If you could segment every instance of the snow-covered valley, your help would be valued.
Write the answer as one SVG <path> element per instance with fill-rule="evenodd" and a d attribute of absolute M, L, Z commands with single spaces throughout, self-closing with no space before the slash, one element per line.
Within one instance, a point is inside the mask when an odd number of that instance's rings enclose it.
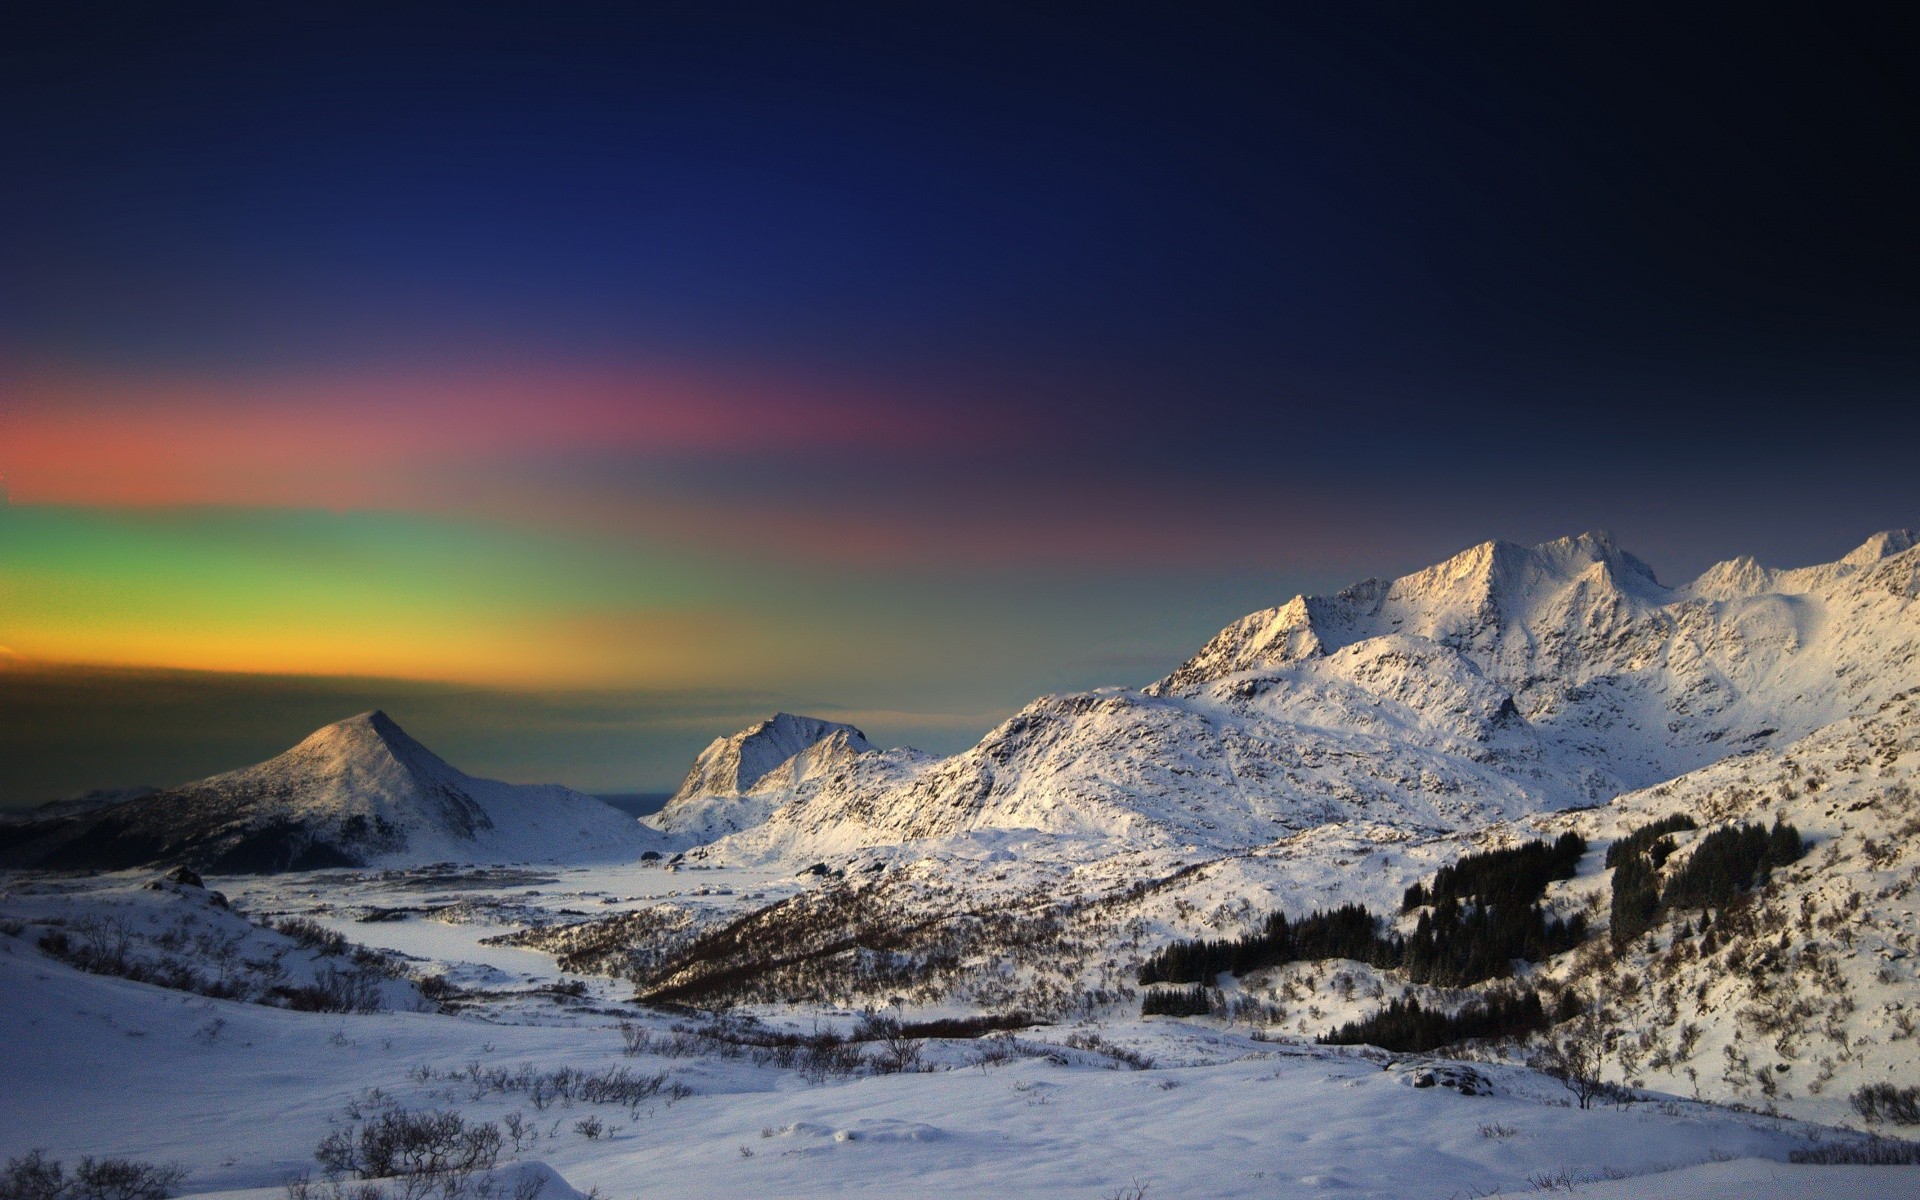
<path fill-rule="evenodd" d="M 1828 565 L 1778 572 L 1738 558 L 1672 588 L 1601 534 L 1527 548 L 1491 542 L 1422 572 L 1247 615 L 1156 684 L 1039 699 L 955 757 L 876 748 L 853 727 L 784 713 L 709 746 L 667 808 L 639 825 L 578 792 L 479 781 L 442 762 L 379 712 L 330 725 L 272 762 L 173 790 L 0 824 L 0 1045 L 18 1081 L 0 1155 L 120 1156 L 184 1167 L 180 1192 L 287 1196 L 290 1177 L 324 1187 L 316 1146 L 394 1113 L 436 1110 L 512 1133 L 461 1190 L 648 1196 L 1470 1196 L 1562 1190 L 1598 1196 L 1881 1196 L 1917 1193 L 1920 1059 L 1920 548 L 1895 531 Z M 1370 1020 L 1413 1001 L 1430 1024 L 1528 996 L 1532 1015 L 1491 1035 L 1422 1036 Z M 1318 949 L 1312 915 L 1356 904 L 1365 937 Z M 1323 1042 L 1349 1023 L 1397 1045 Z M 1460 954 L 1437 965 L 1410 949 L 1434 937 Z M 1544 875 L 1522 846 L 1567 849 Z"/>

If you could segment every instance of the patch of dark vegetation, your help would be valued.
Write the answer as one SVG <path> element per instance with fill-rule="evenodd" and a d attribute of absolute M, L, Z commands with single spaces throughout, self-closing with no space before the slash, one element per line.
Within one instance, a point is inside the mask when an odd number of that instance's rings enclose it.
<path fill-rule="evenodd" d="M 1402 960 L 1399 964 L 1413 982 L 1458 987 L 1510 975 L 1514 958 L 1536 963 L 1577 947 L 1587 938 L 1585 915 L 1549 919 L 1538 904 L 1499 904 L 1458 907 L 1450 900 L 1421 915 L 1414 933 L 1405 940 Z"/>
<path fill-rule="evenodd" d="M 693 1093 L 686 1085 L 671 1080 L 666 1073 L 638 1074 L 621 1065 L 596 1072 L 564 1067 L 542 1073 L 527 1063 L 516 1068 L 484 1067 L 475 1061 L 462 1068 L 441 1072 L 439 1077 L 469 1088 L 471 1099 L 477 1102 L 490 1095 L 524 1096 L 541 1112 L 556 1103 L 583 1103 L 621 1106 L 634 1110 L 647 1101 L 663 1095 L 669 1104 Z"/>
<path fill-rule="evenodd" d="M 60 1161 L 46 1158 L 42 1151 L 35 1149 L 22 1156 L 10 1159 L 0 1177 L 0 1200 L 166 1200 L 185 1176 L 185 1170 L 176 1166 L 163 1166 L 127 1159 L 85 1157 L 69 1175 Z"/>
<path fill-rule="evenodd" d="M 1881 1138 L 1873 1138 L 1865 1141 L 1825 1143 L 1791 1151 L 1788 1160 L 1795 1163 L 1827 1165 L 1920 1165 L 1920 1143 Z"/>
<path fill-rule="evenodd" d="M 1045 890 L 983 908 L 962 889 L 865 875 L 858 883 L 830 882 L 700 932 L 669 953 L 632 971 L 639 1003 L 719 1009 L 747 1003 L 818 1002 L 848 1005 L 931 1002 L 961 995 L 982 1009 L 1017 1009 L 1043 1016 L 1091 1012 L 1131 998 L 1132 992 L 1085 984 L 1081 964 L 1107 953 L 1125 936 L 1101 900 L 1061 900 Z"/>
<path fill-rule="evenodd" d="M 350 943 L 344 935 L 331 930 L 308 918 L 290 917 L 274 922 L 273 927 L 303 947 L 324 955 L 345 956 L 349 951 Z"/>
<path fill-rule="evenodd" d="M 506 1139 L 499 1124 L 492 1122 L 469 1122 L 456 1111 L 407 1110 L 383 1098 L 366 1107 L 351 1103 L 343 1114 L 345 1125 L 324 1137 L 315 1149 L 315 1158 L 329 1178 L 337 1182 L 341 1177 L 387 1181 L 393 1200 L 423 1200 L 430 1195 L 444 1200 L 493 1200 L 493 1186 L 473 1187 L 475 1179 L 494 1169 Z M 288 1200 L 316 1200 L 316 1190 L 303 1175 L 287 1182 Z M 389 1200 L 388 1190 L 368 1183 L 345 1194 L 355 1200 Z M 524 1200 L 533 1200 L 534 1187 Z"/>
<path fill-rule="evenodd" d="M 415 916 L 431 911 L 425 908 L 399 907 L 392 908 L 374 907 L 356 919 L 361 923 L 393 923 L 405 921 Z"/>
<path fill-rule="evenodd" d="M 1612 843 L 1606 851 L 1604 865 L 1609 868 L 1617 867 L 1620 861 L 1631 855 L 1653 853 L 1654 844 L 1672 833 L 1695 830 L 1699 827 L 1692 817 L 1683 813 L 1677 813 L 1637 828 Z M 1661 862 L 1674 847 L 1669 838 L 1666 851 L 1659 854 Z"/>
<path fill-rule="evenodd" d="M 1127 1068 L 1140 1071 L 1151 1070 L 1156 1060 L 1142 1052 L 1111 1042 L 1094 1032 L 1070 1034 L 1063 1043 L 1070 1048 L 1098 1055 L 1108 1060 L 1107 1065 L 1109 1069 Z"/>
<path fill-rule="evenodd" d="M 652 972 L 695 937 L 695 916 L 687 909 L 674 905 L 660 905 L 579 923 L 544 926 L 486 939 L 485 944 L 496 944 L 541 950 L 554 955 L 558 966 L 566 972 L 632 978 Z"/>
<path fill-rule="evenodd" d="M 1757 824 L 1732 825 L 1707 834 L 1667 882 L 1662 894 L 1662 905 L 1669 909 L 1695 909 L 1724 906 L 1746 891 L 1766 885 L 1772 870 L 1799 860 L 1805 852 L 1801 837 L 1796 827 L 1778 822 L 1769 830 Z"/>
<path fill-rule="evenodd" d="M 1206 1016 L 1219 1006 L 1208 988 L 1196 986 L 1189 988 L 1151 988 L 1142 995 L 1142 1016 L 1161 1015 L 1177 1017 Z"/>
<path fill-rule="evenodd" d="M 206 996 L 317 1012 L 370 1013 L 386 1008 L 386 982 L 406 977 L 400 961 L 386 953 L 355 944 L 311 920 L 296 917 L 267 927 L 289 939 L 256 958 L 246 955 L 251 929 L 224 911 L 211 923 L 200 918 L 209 909 L 190 902 L 186 912 L 157 931 L 114 914 L 85 913 L 70 920 L 52 920 L 36 942 L 43 953 L 84 971 Z M 288 955 L 295 946 L 310 953 L 311 980 L 294 983 L 288 968 Z M 209 892 L 205 904 L 224 909 L 226 905 L 213 903 Z"/>
<path fill-rule="evenodd" d="M 1870 1121 L 1885 1121 L 1902 1125 L 1920 1125 L 1920 1086 L 1899 1087 L 1888 1083 L 1877 1083 L 1858 1088 L 1850 1098 L 1853 1108 L 1864 1118 Z"/>
<path fill-rule="evenodd" d="M 313 983 L 303 985 L 276 985 L 269 992 L 282 1006 L 295 1011 L 368 1014 L 378 1012 L 383 1008 L 383 973 L 363 970 L 341 970 L 330 965 L 323 965 L 317 971 Z"/>
<path fill-rule="evenodd" d="M 1293 923 L 1281 912 L 1270 913 L 1261 931 L 1235 939 L 1208 939 L 1172 942 L 1140 967 L 1138 977 L 1141 984 L 1174 983 L 1210 984 L 1224 971 L 1237 975 L 1290 962 L 1342 957 L 1384 966 L 1399 959 L 1400 946 L 1378 935 L 1378 919 L 1362 905 L 1351 904 L 1326 912 L 1317 911 Z"/>
<path fill-rule="evenodd" d="M 1362 905 L 1349 904 L 1290 922 L 1282 912 L 1271 913 L 1261 931 L 1235 939 L 1180 941 L 1171 944 L 1142 964 L 1140 983 L 1211 983 L 1224 971 L 1237 975 L 1294 962 L 1339 958 L 1405 970 L 1413 983 L 1465 986 L 1510 974 L 1513 959 L 1538 962 L 1579 945 L 1587 937 L 1584 915 L 1549 919 L 1538 903 L 1550 881 L 1570 877 L 1587 844 L 1570 833 L 1551 844 L 1538 840 L 1510 850 L 1471 855 L 1437 874 L 1432 884 L 1409 888 L 1404 901 L 1409 910 L 1431 904 L 1409 936 L 1381 932 L 1381 920 Z"/>
<path fill-rule="evenodd" d="M 46 954 L 88 973 L 106 975 L 219 999 L 250 999 L 250 990 L 244 982 L 222 976 L 203 975 L 182 958 L 166 955 L 148 959 L 131 954 L 131 935 L 113 922 L 82 918 L 67 929 L 51 929 L 39 937 L 37 945 Z"/>
<path fill-rule="evenodd" d="M 1621 854 L 1616 860 L 1610 903 L 1609 936 L 1614 947 L 1621 950 L 1655 925 L 1659 910 L 1658 871 L 1653 865 L 1647 851 Z M 1663 839 L 1653 845 L 1673 848 L 1670 839 Z"/>
<path fill-rule="evenodd" d="M 1471 854 L 1438 871 L 1430 885 L 1417 883 L 1408 889 L 1403 899 L 1402 911 L 1409 912 L 1421 906 L 1473 900 L 1483 905 L 1527 905 L 1539 901 L 1551 881 L 1572 879 L 1588 845 L 1579 834 L 1568 832 L 1551 844 L 1537 839 L 1517 847 Z"/>
<path fill-rule="evenodd" d="M 904 1023 L 903 1028 L 907 1035 L 920 1038 L 958 1040 L 979 1038 L 995 1032 L 1025 1029 L 1044 1024 L 1023 1012 L 1008 1013 L 934 1019 Z"/>
<path fill-rule="evenodd" d="M 924 1040 L 935 1038 L 989 1042 L 1010 1037 L 1009 1030 L 1042 1024 L 1024 1013 L 996 1014 L 912 1022 L 870 1008 L 863 1012 L 850 1033 L 823 1028 L 805 1032 L 769 1028 L 748 1016 L 714 1016 L 701 1024 L 677 1023 L 663 1033 L 629 1021 L 619 1025 L 627 1055 L 653 1054 L 668 1057 L 747 1058 L 757 1065 L 799 1070 L 814 1081 L 863 1073 L 884 1074 L 920 1070 Z"/>
<path fill-rule="evenodd" d="M 1772 870 L 1798 860 L 1806 852 L 1797 828 L 1777 822 L 1772 828 L 1744 823 L 1726 826 L 1704 836 L 1662 887 L 1662 870 L 1677 847 L 1670 835 L 1681 830 L 1697 828 L 1691 818 L 1679 814 L 1635 830 L 1609 848 L 1607 861 L 1614 869 L 1610 910 L 1610 937 L 1616 949 L 1623 949 L 1651 929 L 1665 912 L 1686 909 L 1726 908 L 1751 890 L 1766 886 Z"/>
<path fill-rule="evenodd" d="M 1519 1038 L 1550 1027 L 1549 1014 L 1536 990 L 1495 988 L 1451 1013 L 1422 1006 L 1416 997 L 1392 1001 L 1387 1007 L 1362 1020 L 1350 1022 L 1318 1038 L 1322 1044 L 1371 1045 L 1402 1053 L 1425 1052 L 1463 1041 Z"/>
<path fill-rule="evenodd" d="M 664 1034 L 629 1022 L 620 1026 L 627 1055 L 652 1054 L 667 1057 L 717 1057 L 727 1059 L 747 1058 L 756 1065 L 799 1070 L 813 1083 L 830 1078 L 849 1078 L 869 1068 L 869 1062 L 853 1039 L 832 1029 L 819 1029 L 807 1034 L 765 1028 L 751 1018 L 718 1016 L 701 1025 L 676 1024 Z"/>

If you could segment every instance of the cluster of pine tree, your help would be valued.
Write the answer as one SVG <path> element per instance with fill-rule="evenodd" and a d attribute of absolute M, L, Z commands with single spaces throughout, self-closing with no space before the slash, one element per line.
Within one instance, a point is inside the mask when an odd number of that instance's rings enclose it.
<path fill-rule="evenodd" d="M 1765 886 L 1773 869 L 1798 860 L 1805 853 L 1801 837 L 1796 827 L 1778 822 L 1769 830 L 1759 825 L 1743 824 L 1722 828 L 1706 836 L 1663 888 L 1662 904 L 1669 909 L 1721 908 L 1747 889 Z"/>
<path fill-rule="evenodd" d="M 1549 920 L 1537 903 L 1552 880 L 1571 878 L 1587 843 L 1571 832 L 1551 844 L 1538 840 L 1514 849 L 1471 855 L 1440 871 L 1430 885 L 1418 884 L 1407 892 L 1406 908 L 1432 903 L 1432 912 L 1423 912 L 1412 936 L 1379 933 L 1380 920 L 1365 907 L 1353 903 L 1290 923 L 1282 912 L 1269 915 L 1261 931 L 1236 939 L 1179 941 L 1148 959 L 1139 972 L 1141 983 L 1211 983 L 1222 971 L 1238 974 L 1292 962 L 1338 958 L 1363 961 L 1379 968 L 1404 968 L 1413 982 L 1459 987 L 1508 974 L 1515 957 L 1537 962 L 1578 945 L 1587 936 L 1584 916 Z"/>
<path fill-rule="evenodd" d="M 1616 868 L 1622 859 L 1634 855 L 1645 854 L 1652 858 L 1655 866 L 1660 866 L 1675 847 L 1675 843 L 1666 834 L 1697 829 L 1697 823 L 1686 813 L 1674 814 L 1633 830 L 1609 846 L 1605 856 L 1605 867 Z"/>
<path fill-rule="evenodd" d="M 1403 941 L 1400 963 L 1413 982 L 1447 986 L 1463 986 L 1509 974 L 1513 958 L 1535 963 L 1579 946 L 1588 933 L 1584 914 L 1574 913 L 1569 919 L 1548 919 L 1536 902 L 1460 904 L 1450 897 L 1419 917 L 1415 932 Z"/>
<path fill-rule="evenodd" d="M 1516 1037 L 1549 1027 L 1548 1013 L 1535 989 L 1510 990 L 1503 987 L 1491 990 L 1452 1014 L 1422 1007 L 1416 998 L 1395 1001 L 1361 1021 L 1350 1022 L 1318 1038 L 1322 1044 L 1366 1044 L 1401 1053 L 1425 1052 L 1466 1039 Z"/>
<path fill-rule="evenodd" d="M 1471 854 L 1437 872 L 1430 886 L 1418 882 L 1406 890 L 1401 911 L 1409 912 L 1421 906 L 1442 904 L 1449 899 L 1458 900 L 1477 898 L 1482 904 L 1523 906 L 1538 901 L 1551 881 L 1572 879 L 1588 844 L 1578 833 L 1568 832 L 1551 844 L 1537 839 L 1515 848 Z"/>
<path fill-rule="evenodd" d="M 1292 962 L 1344 958 L 1370 962 L 1380 966 L 1397 965 L 1400 953 L 1397 940 L 1378 937 L 1376 919 L 1363 905 L 1349 904 L 1290 923 L 1283 912 L 1270 913 L 1261 931 L 1235 939 L 1176 941 L 1146 961 L 1139 973 L 1140 983 L 1185 982 L 1211 983 L 1221 972 L 1239 974 Z"/>
<path fill-rule="evenodd" d="M 1635 830 L 1608 849 L 1607 863 L 1614 868 L 1609 932 L 1616 949 L 1625 947 L 1653 926 L 1663 911 L 1724 906 L 1749 889 L 1765 885 L 1772 869 L 1798 860 L 1805 851 L 1797 828 L 1777 821 L 1770 832 L 1765 826 L 1742 823 L 1721 828 L 1706 836 L 1662 889 L 1659 874 L 1676 846 L 1669 834 L 1698 826 L 1683 814 Z"/>
<path fill-rule="evenodd" d="M 1166 1015 L 1179 1017 L 1208 1015 L 1216 1006 L 1207 988 L 1202 986 L 1182 989 L 1149 989 L 1142 998 L 1142 1015 Z"/>

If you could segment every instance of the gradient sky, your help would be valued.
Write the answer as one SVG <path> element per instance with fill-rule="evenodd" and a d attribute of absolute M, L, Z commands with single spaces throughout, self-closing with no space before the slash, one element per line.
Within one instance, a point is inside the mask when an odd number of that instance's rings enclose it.
<path fill-rule="evenodd" d="M 101 786 L 176 782 L 265 757 L 325 721 L 377 704 L 467 770 L 609 791 L 670 789 L 701 744 L 779 706 L 859 720 L 877 740 L 956 750 L 1038 692 L 1153 679 L 1242 611 L 1427 563 L 1491 536 L 1530 541 L 1605 526 L 1672 580 L 1739 552 L 1784 565 L 1833 559 L 1877 529 L 1920 523 L 1910 440 L 1920 368 L 1920 34 L 1913 15 L 1875 8 L 1337 5 L 1031 11 L 1034 6 L 131 4 L 10 6 L 0 28 L 0 640 L 0 806 Z"/>

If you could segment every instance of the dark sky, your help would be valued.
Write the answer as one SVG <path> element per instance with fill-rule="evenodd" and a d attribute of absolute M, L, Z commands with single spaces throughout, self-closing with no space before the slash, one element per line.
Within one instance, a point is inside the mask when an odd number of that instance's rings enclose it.
<path fill-rule="evenodd" d="M 1907 444 L 1920 361 L 1920 11 L 1893 6 L 1303 5 L 1019 6 L 192 4 L 11 6 L 0 19 L 0 459 L 15 513 L 60 509 L 1 545 L 0 571 L 29 601 L 0 611 L 0 643 L 25 660 L 288 676 L 634 689 L 694 687 L 698 671 L 662 668 L 663 637 L 714 648 L 713 686 L 917 714 L 901 728 L 976 725 L 1038 688 L 1151 677 L 1194 636 L 1293 589 L 1416 567 L 1490 535 L 1533 540 L 1605 525 L 1672 577 L 1742 551 L 1784 564 L 1833 558 L 1878 528 L 1920 523 L 1920 487 Z M 430 654 L 349 652 L 326 612 L 282 622 L 283 651 L 129 605 L 80 615 L 70 598 L 86 579 L 152 587 L 123 523 L 160 513 L 211 562 L 200 594 L 168 575 L 175 609 L 225 607 L 227 626 L 260 622 L 282 568 L 330 581 L 371 544 L 365 522 L 293 566 L 184 523 L 204 510 L 350 512 L 459 524 L 460 572 L 526 573 L 526 539 L 583 538 L 580 562 L 645 561 L 645 587 L 583 568 L 591 613 L 543 595 L 466 613 L 468 639 Z M 493 644 L 540 648 L 613 626 L 637 646 L 617 672 L 461 669 Z M 597 749 L 574 776 L 620 787 L 671 785 L 679 743 L 625 759 Z M 1004 691 L 955 697 L 932 680 L 1019 626 Z M 942 657 L 844 648 L 848 611 Z M 717 620 L 807 650 L 762 671 Z M 929 592 L 993 596 L 913 626 Z M 137 715 L 67 739 L 130 745 Z M 490 764 L 507 775 L 549 766 L 546 752 Z M 355 619 L 388 614 L 360 587 Z"/>

